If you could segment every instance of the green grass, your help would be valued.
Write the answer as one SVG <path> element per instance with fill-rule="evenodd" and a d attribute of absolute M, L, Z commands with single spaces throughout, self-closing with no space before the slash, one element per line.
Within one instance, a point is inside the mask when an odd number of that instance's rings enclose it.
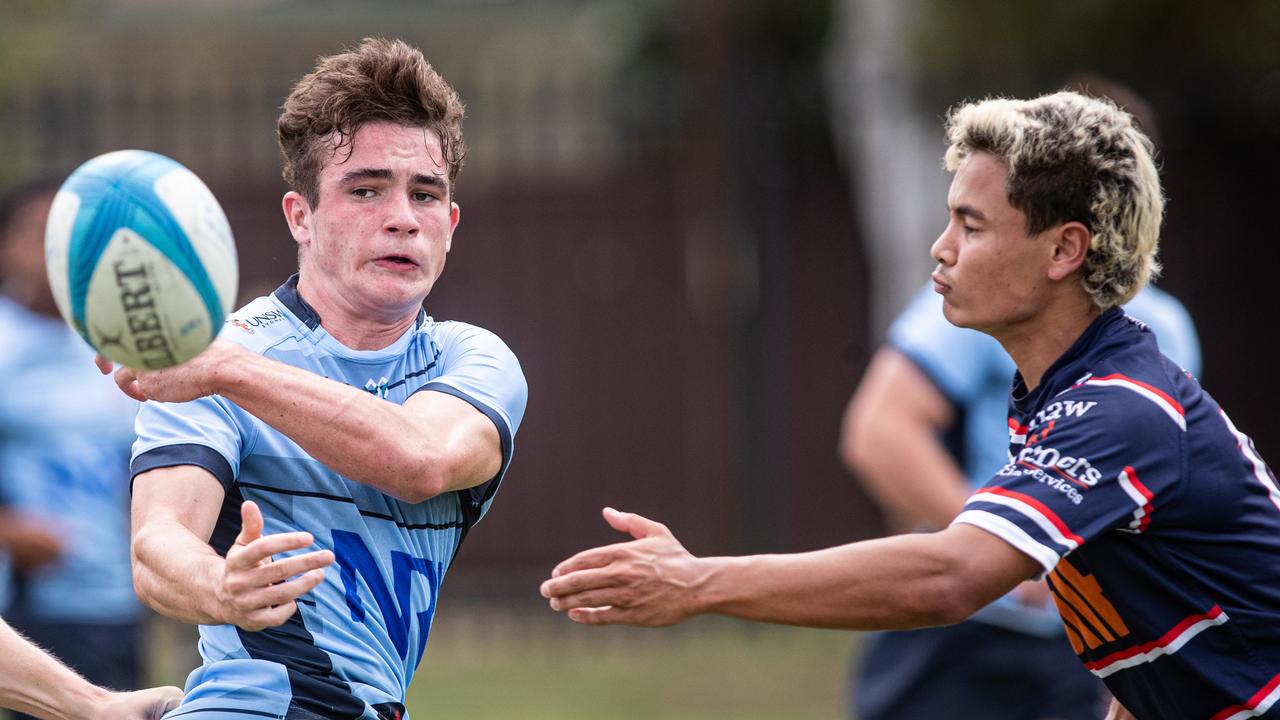
<path fill-rule="evenodd" d="M 466 717 L 470 720 L 521 718 L 525 720 L 573 720 L 581 718 L 697 720 L 701 718 L 832 720 L 845 717 L 845 679 L 856 634 L 756 625 L 715 618 L 699 618 L 675 629 L 583 628 L 556 614 L 468 609 L 443 609 L 437 617 L 426 654 L 409 693 L 408 706 L 414 718 Z"/>
<path fill-rule="evenodd" d="M 407 704 L 414 719 L 463 718 L 470 720 L 601 720 L 722 720 L 844 720 L 846 713 L 846 675 L 858 634 L 753 624 L 714 617 L 697 618 L 678 627 L 648 630 L 619 627 L 584 627 L 546 609 L 540 598 L 516 608 L 497 608 L 446 595 L 436 618 L 422 664 L 409 691 Z M 197 665 L 194 627 L 153 616 L 148 624 L 150 640 L 149 684 L 183 684 L 188 671 Z"/>

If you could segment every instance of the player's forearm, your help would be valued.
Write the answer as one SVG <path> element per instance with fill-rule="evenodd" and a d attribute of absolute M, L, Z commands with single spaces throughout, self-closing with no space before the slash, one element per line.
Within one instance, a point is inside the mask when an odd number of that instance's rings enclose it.
<path fill-rule="evenodd" d="M 249 352 L 237 352 L 217 371 L 214 389 L 219 394 L 264 421 L 294 441 L 320 463 L 345 476 L 403 500 L 417 502 L 436 495 L 447 486 L 451 469 L 447 449 L 422 427 L 422 423 L 401 406 L 381 400 L 364 391 Z"/>
<path fill-rule="evenodd" d="M 813 627 L 863 630 L 916 628 L 959 622 L 987 601 L 958 579 L 954 553 L 942 546 L 934 535 L 917 534 L 861 542 L 804 554 L 711 558 L 699 560 L 707 565 L 706 580 L 695 594 L 696 612 L 713 612 L 750 620 Z"/>
<path fill-rule="evenodd" d="M 105 699 L 108 692 L 91 684 L 23 639 L 6 624 L 0 620 L 0 655 L 4 663 L 4 672 L 0 672 L 0 706 L 15 709 L 34 716 L 56 720 L 90 717 L 93 708 Z"/>
<path fill-rule="evenodd" d="M 143 602 L 162 615 L 193 624 L 222 624 L 226 622 L 220 600 L 217 580 L 225 562 L 208 544 L 199 540 L 178 522 L 157 521 L 145 525 L 135 533 L 132 543 L 132 566 L 135 591 Z"/>

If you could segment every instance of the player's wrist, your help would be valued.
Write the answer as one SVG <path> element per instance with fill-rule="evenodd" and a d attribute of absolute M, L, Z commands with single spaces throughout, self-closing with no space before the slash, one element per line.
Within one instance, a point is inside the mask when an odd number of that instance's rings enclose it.
<path fill-rule="evenodd" d="M 244 358 L 250 354 L 237 344 L 221 340 L 210 347 L 207 362 L 208 370 L 205 375 L 203 391 L 204 395 L 228 395 L 238 384 L 238 378 L 245 377 Z"/>
<path fill-rule="evenodd" d="M 725 613 L 734 599 L 732 595 L 733 584 L 725 578 L 732 564 L 740 558 L 728 557 L 691 557 L 691 564 L 696 580 L 688 585 L 686 612 L 687 617 L 708 613 Z"/>
<path fill-rule="evenodd" d="M 111 696 L 111 692 L 77 676 L 74 685 L 66 690 L 52 708 L 54 718 L 66 718 L 67 720 L 99 717 L 101 709 Z"/>

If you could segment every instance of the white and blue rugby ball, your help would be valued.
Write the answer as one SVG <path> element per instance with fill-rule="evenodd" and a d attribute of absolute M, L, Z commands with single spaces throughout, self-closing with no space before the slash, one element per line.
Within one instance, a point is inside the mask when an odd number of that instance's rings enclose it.
<path fill-rule="evenodd" d="M 169 367 L 193 358 L 213 341 L 232 307 L 238 286 L 238 262 L 230 226 L 214 195 L 194 173 L 168 157 L 143 150 L 124 150 L 97 156 L 76 169 L 61 187 L 54 200 L 46 226 L 45 256 L 50 285 L 62 315 L 69 325 L 102 356 L 129 367 L 147 369 Z"/>

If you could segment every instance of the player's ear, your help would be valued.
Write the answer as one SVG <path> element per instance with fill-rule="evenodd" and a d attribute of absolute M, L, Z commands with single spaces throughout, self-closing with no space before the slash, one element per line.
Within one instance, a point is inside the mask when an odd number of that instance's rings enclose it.
<path fill-rule="evenodd" d="M 306 198 L 296 191 L 289 191 L 282 197 L 282 210 L 291 233 L 298 245 L 309 245 L 311 240 L 311 222 L 312 208 Z"/>
<path fill-rule="evenodd" d="M 1050 279 L 1061 280 L 1069 276 L 1081 267 L 1091 246 L 1092 233 L 1082 222 L 1071 221 L 1046 231 L 1051 233 L 1052 246 L 1052 254 L 1048 271 Z"/>
<path fill-rule="evenodd" d="M 448 235 L 445 242 L 446 253 L 450 252 L 453 235 L 457 227 L 460 220 L 460 206 L 455 202 L 450 202 L 450 226 Z"/>

